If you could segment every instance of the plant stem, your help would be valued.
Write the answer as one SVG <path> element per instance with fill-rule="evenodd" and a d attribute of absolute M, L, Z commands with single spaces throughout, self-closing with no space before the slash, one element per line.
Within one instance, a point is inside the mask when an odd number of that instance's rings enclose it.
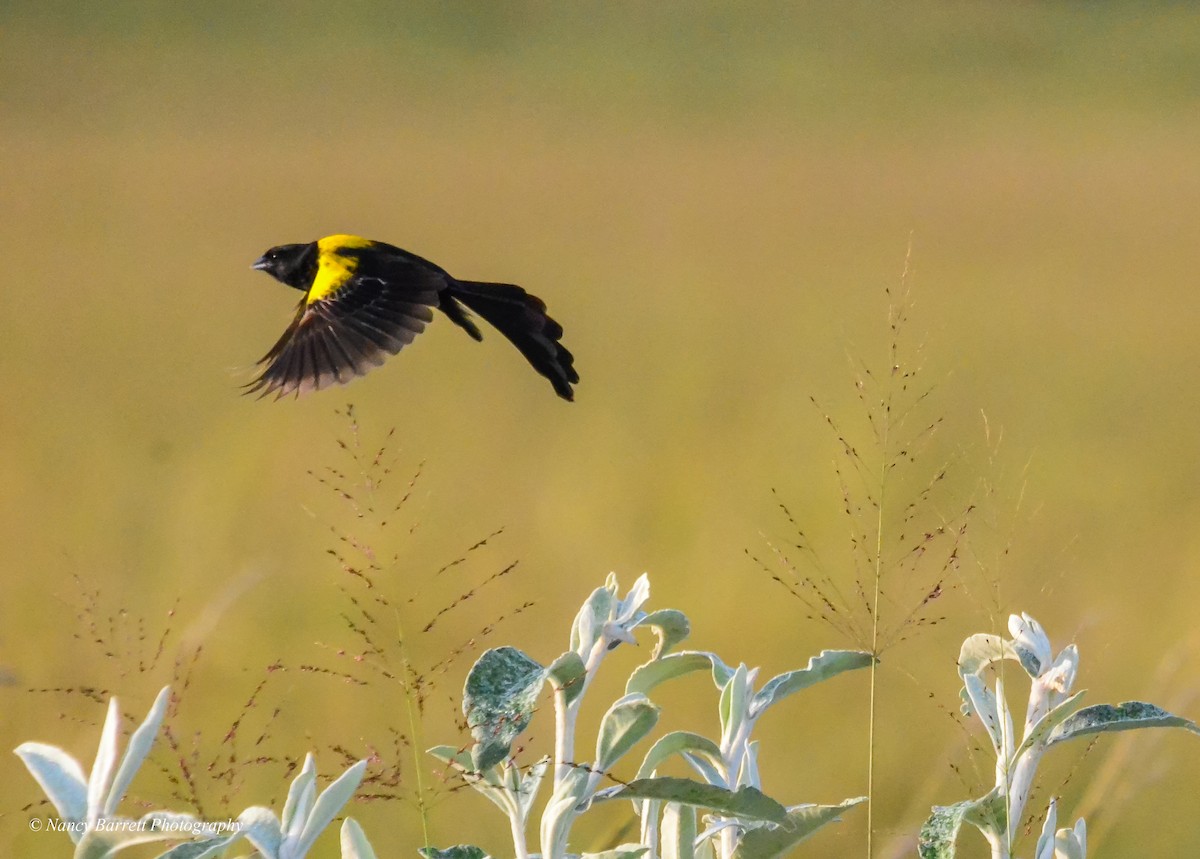
<path fill-rule="evenodd" d="M 574 756 L 573 746 L 574 746 L 575 709 L 567 704 L 565 688 L 554 690 L 555 720 L 554 787 L 558 786 L 566 775 Z"/>
<path fill-rule="evenodd" d="M 523 822 L 518 814 L 510 814 L 509 816 L 511 831 L 515 853 L 515 859 L 528 859 L 528 851 Z"/>
<path fill-rule="evenodd" d="M 411 665 L 402 620 L 397 610 L 396 617 L 397 630 L 402 670 L 402 685 L 405 695 L 406 710 L 409 726 L 409 736 L 416 784 L 417 806 L 421 821 L 423 842 L 426 847 L 432 847 L 430 832 L 429 809 L 426 800 L 422 761 L 424 745 L 422 726 L 419 711 L 419 696 L 414 679 L 416 675 Z"/>
<path fill-rule="evenodd" d="M 869 696 L 867 816 L 867 859 L 873 859 L 873 845 L 874 771 L 877 694 L 877 670 L 879 653 L 881 580 L 883 571 L 883 542 L 887 478 L 889 467 L 889 452 L 890 420 L 895 373 L 898 369 L 895 338 L 893 333 L 889 372 L 888 392 L 881 421 L 880 450 L 881 454 L 873 570 L 874 583 L 871 614 L 871 651 L 872 659 L 870 669 Z"/>
<path fill-rule="evenodd" d="M 878 656 L 880 587 L 883 515 L 883 490 L 881 485 L 875 556 L 874 587 L 872 606 L 872 632 L 871 649 L 872 659 L 870 667 L 869 698 L 868 755 L 867 852 L 867 859 L 873 859 L 873 837 L 874 775 L 877 676 Z"/>

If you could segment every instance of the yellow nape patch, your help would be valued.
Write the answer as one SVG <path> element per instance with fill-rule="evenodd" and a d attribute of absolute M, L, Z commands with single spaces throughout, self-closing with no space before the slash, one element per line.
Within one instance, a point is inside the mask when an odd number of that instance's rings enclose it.
<path fill-rule="evenodd" d="M 311 304 L 329 297 L 344 285 L 354 275 L 359 263 L 358 255 L 344 251 L 369 247 L 374 243 L 370 240 L 354 235 L 340 234 L 325 237 L 317 241 L 318 250 L 317 273 L 306 297 L 306 303 Z"/>

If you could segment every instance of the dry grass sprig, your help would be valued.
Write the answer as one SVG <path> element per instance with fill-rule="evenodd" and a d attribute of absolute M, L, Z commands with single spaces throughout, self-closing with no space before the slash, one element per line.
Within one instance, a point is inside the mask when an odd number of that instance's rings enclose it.
<path fill-rule="evenodd" d="M 473 651 L 498 625 L 530 608 L 528 601 L 484 619 L 476 632 L 462 641 L 462 627 L 476 621 L 446 622 L 478 602 L 481 592 L 497 588 L 520 568 L 515 559 L 493 566 L 489 556 L 504 528 L 495 528 L 449 560 L 426 572 L 413 562 L 410 541 L 421 527 L 421 520 L 410 508 L 426 467 L 419 463 L 405 480 L 398 480 L 401 459 L 394 428 L 385 431 L 380 442 L 369 442 L 353 404 L 335 412 L 346 423 L 345 433 L 334 442 L 345 462 L 310 472 L 320 485 L 330 491 L 344 513 L 325 517 L 335 544 L 327 550 L 340 574 L 336 588 L 344 603 L 338 614 L 350 640 L 343 644 L 324 643 L 319 646 L 333 661 L 329 664 L 306 663 L 299 669 L 309 674 L 363 688 L 377 711 L 403 713 L 404 725 L 386 724 L 387 739 L 372 744 L 371 763 L 366 780 L 372 799 L 399 800 L 417 809 L 426 844 L 431 842 L 431 814 L 445 785 L 426 775 L 424 727 L 439 682 L 460 657 Z"/>

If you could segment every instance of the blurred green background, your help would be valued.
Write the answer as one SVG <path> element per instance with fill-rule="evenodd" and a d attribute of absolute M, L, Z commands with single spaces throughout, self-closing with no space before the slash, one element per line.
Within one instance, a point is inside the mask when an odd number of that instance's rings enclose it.
<path fill-rule="evenodd" d="M 911 234 L 913 307 L 903 335 L 934 392 L 923 408 L 944 419 L 911 480 L 949 464 L 930 517 L 978 503 L 962 570 L 933 614 L 945 618 L 884 655 L 876 815 L 881 855 L 905 855 L 928 808 L 984 792 L 991 765 L 955 721 L 957 644 L 1012 610 L 1034 613 L 1058 646 L 1077 641 L 1090 703 L 1145 698 L 1198 717 L 1200 297 L 1200 11 L 1188 4 L 798 3 L 167 3 L 115 0 L 103 4 L 7 2 L 0 11 L 0 257 L 3 261 L 0 539 L 4 584 L 0 623 L 0 746 L 51 740 L 89 761 L 102 709 L 76 690 L 89 686 L 120 693 L 127 712 L 144 712 L 159 684 L 190 678 L 177 726 L 178 754 L 207 760 L 238 713 L 271 726 L 274 755 L 317 749 L 323 773 L 340 766 L 333 743 L 362 755 L 403 721 L 394 689 L 378 696 L 299 669 L 351 645 L 330 528 L 356 525 L 307 470 L 345 466 L 343 405 L 354 402 L 367 447 L 389 441 L 399 483 L 425 465 L 396 527 L 374 538 L 402 556 L 385 583 L 393 595 L 420 591 L 419 617 L 518 558 L 520 565 L 450 616 L 427 660 L 528 601 L 479 644 L 513 643 L 546 661 L 563 649 L 572 613 L 610 569 L 627 585 L 649 570 L 654 604 L 686 610 L 699 645 L 776 673 L 850 641 L 815 621 L 748 557 L 793 536 L 772 489 L 820 545 L 830 571 L 849 575 L 831 435 L 809 397 L 861 434 L 853 366 L 887 367 L 887 288 L 898 284 Z M 348 388 L 279 404 L 239 397 L 237 388 L 288 321 L 296 294 L 247 267 L 267 246 L 353 231 L 402 245 L 467 278 L 516 281 L 548 300 L 583 379 L 569 406 L 493 331 L 477 346 L 443 319 L 399 358 Z M 1101 856 L 1198 854 L 1194 807 L 1200 745 L 1182 733 L 1059 751 L 1044 775 L 1066 818 L 1084 810 Z M 866 675 L 815 689 L 763 723 L 765 788 L 787 802 L 828 802 L 865 792 Z M 37 789 L 12 756 L 2 759 L 0 842 L 9 856 L 63 856 L 65 838 L 26 831 Z M 433 813 L 434 842 L 475 841 L 505 856 L 506 826 L 481 797 L 454 794 Z M 354 808 L 382 855 L 411 857 L 421 838 L 411 807 L 382 800 Z M 428 709 L 427 743 L 460 741 L 448 714 L 470 658 L 442 674 Z M 808 855 L 863 856 L 862 810 L 806 846 Z M 282 798 L 279 767 L 251 771 L 226 811 Z M 675 713 L 715 732 L 715 700 L 701 681 L 669 700 Z M 599 849 L 620 814 L 582 829 L 577 849 Z M 498 527 L 506 530 L 443 577 L 431 572 Z M 169 781 L 151 777 L 142 799 L 171 803 Z M 1099 783 L 1110 801 L 1088 808 Z M 646 653 L 614 656 L 628 669 Z"/>

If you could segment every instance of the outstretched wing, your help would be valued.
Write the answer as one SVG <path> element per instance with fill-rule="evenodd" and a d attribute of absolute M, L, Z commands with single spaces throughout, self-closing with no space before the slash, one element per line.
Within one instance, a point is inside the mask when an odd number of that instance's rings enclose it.
<path fill-rule="evenodd" d="M 442 272 L 410 267 L 399 279 L 365 272 L 352 278 L 331 295 L 311 303 L 303 299 L 292 322 L 269 352 L 258 363 L 263 368 L 258 376 L 246 386 L 246 392 L 278 398 L 292 394 L 297 396 L 335 384 L 344 384 L 372 370 L 412 341 L 432 319 L 432 308 L 438 305 L 438 291 L 444 284 Z"/>

